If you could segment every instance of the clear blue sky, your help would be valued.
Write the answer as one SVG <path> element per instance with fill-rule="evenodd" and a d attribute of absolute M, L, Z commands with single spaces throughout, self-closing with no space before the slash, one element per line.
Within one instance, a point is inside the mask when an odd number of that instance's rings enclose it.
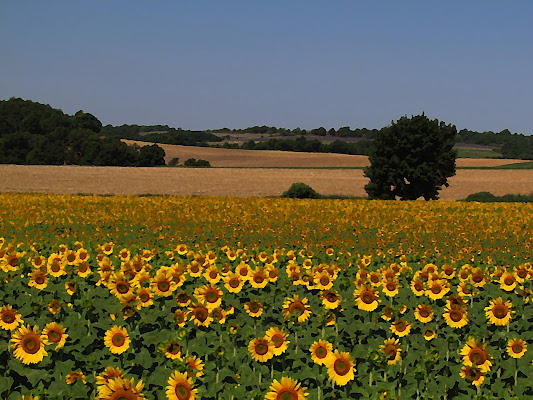
<path fill-rule="evenodd" d="M 379 128 L 402 116 L 422 113 L 467 129 L 533 133 L 533 1 L 316 1 L 306 0 L 260 1 L 133 1 L 0 1 L 0 99 L 19 97 L 49 104 L 71 115 L 81 109 L 95 115 L 105 124 L 165 124 L 186 129 L 242 128 L 254 125 L 268 125 L 289 128 L 338 128 L 342 126 Z"/>

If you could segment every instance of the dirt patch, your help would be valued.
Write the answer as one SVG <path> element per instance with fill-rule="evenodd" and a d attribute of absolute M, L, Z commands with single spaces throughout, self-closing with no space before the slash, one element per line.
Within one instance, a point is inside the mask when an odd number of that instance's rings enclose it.
<path fill-rule="evenodd" d="M 278 196 L 295 182 L 305 182 L 321 194 L 332 195 L 367 196 L 363 186 L 369 181 L 360 170 L 297 169 L 215 168 L 196 169 L 190 168 L 142 168 L 108 167 L 0 165 L 0 192 L 17 192 L 115 194 L 125 195 L 144 194 L 233 196 L 241 197 L 258 196 Z M 462 199 L 475 192 L 488 191 L 496 195 L 512 194 L 533 194 L 533 170 L 459 170 L 456 176 L 449 179 L 450 187 L 441 191 L 441 200 L 455 200 Z"/>
<path fill-rule="evenodd" d="M 291 152 L 264 150 L 260 151 L 254 150 L 229 149 L 189 146 L 158 144 L 164 149 L 166 154 L 165 159 L 167 163 L 176 156 L 181 164 L 189 158 L 204 159 L 208 161 L 215 167 L 338 167 L 342 168 L 363 167 L 370 165 L 368 157 L 359 155 L 351 155 L 328 153 L 313 153 Z M 478 159 L 457 159 L 456 163 L 457 167 L 471 167 L 498 166 L 516 162 L 527 162 L 527 160 Z M 129 144 L 137 143 L 142 146 L 153 144 L 147 142 L 123 140 Z"/>

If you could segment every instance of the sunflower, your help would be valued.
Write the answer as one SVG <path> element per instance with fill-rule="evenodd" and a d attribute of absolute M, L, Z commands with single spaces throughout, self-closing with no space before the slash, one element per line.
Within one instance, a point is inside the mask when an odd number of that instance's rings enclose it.
<path fill-rule="evenodd" d="M 191 296 L 188 292 L 182 291 L 176 295 L 176 301 L 179 307 L 184 307 L 188 306 L 191 302 Z"/>
<path fill-rule="evenodd" d="M 516 358 L 520 358 L 524 355 L 527 350 L 527 345 L 525 341 L 521 339 L 517 338 L 516 338 L 509 340 L 507 346 L 507 352 L 511 357 Z"/>
<path fill-rule="evenodd" d="M 425 340 L 428 341 L 432 340 L 436 335 L 436 332 L 432 329 L 428 328 L 424 330 L 423 335 Z"/>
<path fill-rule="evenodd" d="M 333 351 L 333 347 L 331 343 L 327 341 L 323 340 L 319 340 L 314 342 L 311 346 L 309 350 L 311 353 L 312 360 L 317 364 L 324 365 L 328 359 L 328 358 L 332 356 Z"/>
<path fill-rule="evenodd" d="M 324 308 L 329 310 L 331 309 L 335 309 L 339 306 L 341 302 L 341 298 L 339 294 L 336 290 L 324 290 L 320 294 Z"/>
<path fill-rule="evenodd" d="M 78 285 L 76 281 L 74 281 L 76 280 L 66 281 L 64 287 L 68 294 L 72 296 L 78 289 Z"/>
<path fill-rule="evenodd" d="M 444 264 L 442 267 L 442 273 L 444 278 L 447 279 L 451 279 L 455 276 L 456 272 L 455 267 L 454 267 L 450 264 Z"/>
<path fill-rule="evenodd" d="M 194 295 L 198 301 L 206 306 L 210 310 L 219 307 L 222 302 L 222 291 L 214 285 L 212 284 L 210 285 L 204 285 L 195 289 Z"/>
<path fill-rule="evenodd" d="M 67 374 L 65 378 L 65 382 L 68 384 L 74 384 L 75 382 L 79 380 L 84 384 L 86 384 L 86 378 L 84 374 L 82 372 L 78 371 L 71 371 L 71 372 Z"/>
<path fill-rule="evenodd" d="M 282 329 L 275 327 L 271 327 L 266 331 L 265 336 L 267 338 L 275 345 L 273 350 L 274 356 L 278 356 L 285 352 L 288 347 L 289 342 L 287 339 L 288 335 Z"/>
<path fill-rule="evenodd" d="M 187 265 L 187 270 L 188 274 L 192 277 L 198 277 L 202 275 L 203 271 L 203 267 L 197 260 L 193 260 L 190 264 Z"/>
<path fill-rule="evenodd" d="M 76 251 L 72 250 L 67 250 L 65 253 L 64 257 L 67 263 L 67 265 L 71 265 L 72 266 L 76 264 L 78 260 Z"/>
<path fill-rule="evenodd" d="M 116 297 L 120 299 L 122 297 L 127 296 L 133 293 L 135 288 L 132 282 L 121 272 L 112 273 L 109 278 L 107 286 L 112 294 Z"/>
<path fill-rule="evenodd" d="M 253 300 L 245 303 L 244 308 L 247 314 L 253 317 L 257 317 L 261 316 L 263 312 L 263 308 L 261 303 L 257 300 Z"/>
<path fill-rule="evenodd" d="M 325 365 L 326 365 L 328 374 L 333 383 L 340 386 L 344 386 L 350 381 L 354 379 L 354 372 L 356 371 L 354 367 L 354 362 L 351 356 L 348 352 L 340 352 L 336 349 L 331 356 L 326 360 Z"/>
<path fill-rule="evenodd" d="M 204 366 L 201 359 L 195 356 L 191 356 L 187 358 L 186 357 L 185 364 L 186 368 L 187 376 L 193 378 L 198 378 L 202 376 L 203 372 Z"/>
<path fill-rule="evenodd" d="M 397 281 L 393 279 L 390 279 L 385 281 L 382 285 L 382 290 L 384 294 L 390 297 L 392 297 L 396 296 L 399 292 L 400 285 Z"/>
<path fill-rule="evenodd" d="M 248 281 L 254 288 L 259 289 L 263 288 L 268 284 L 269 280 L 268 276 L 264 268 L 263 267 L 259 267 L 254 270 L 253 271 Z"/>
<path fill-rule="evenodd" d="M 194 388 L 193 384 L 193 380 L 187 376 L 187 373 L 182 373 L 177 371 L 173 371 L 168 381 L 168 387 L 167 385 L 166 395 L 168 400 L 193 400 L 197 397 L 198 390 Z"/>
<path fill-rule="evenodd" d="M 104 369 L 105 370 L 96 376 L 96 386 L 97 384 L 98 391 L 100 391 L 100 387 L 103 386 L 107 385 L 110 380 L 117 378 L 124 378 L 123 372 L 118 368 L 109 366 Z"/>
<path fill-rule="evenodd" d="M 177 325 L 180 326 L 184 326 L 186 323 L 188 319 L 188 316 L 186 312 L 182 310 L 179 309 L 174 312 L 174 319 Z"/>
<path fill-rule="evenodd" d="M 63 256 L 56 253 L 52 253 L 48 258 L 47 262 L 47 266 L 48 274 L 54 277 L 58 277 L 66 274 L 65 268 L 66 262 Z"/>
<path fill-rule="evenodd" d="M 401 337 L 405 336 L 409 334 L 411 329 L 411 325 L 407 321 L 403 320 L 397 320 L 399 321 L 395 321 L 390 327 L 390 330 L 395 334 L 400 337 Z"/>
<path fill-rule="evenodd" d="M 25 364 L 33 364 L 42 361 L 43 357 L 48 355 L 44 347 L 44 344 L 41 338 L 41 334 L 36 325 L 31 330 L 29 326 L 22 326 L 12 335 L 11 342 L 14 342 L 10 345 L 14 350 L 14 354 L 16 358 L 21 360 Z"/>
<path fill-rule="evenodd" d="M 480 288 L 478 287 L 483 287 L 487 282 L 487 278 L 484 273 L 480 268 L 476 268 L 472 270 L 470 277 L 470 279 L 474 286 Z"/>
<path fill-rule="evenodd" d="M 48 307 L 47 307 L 50 313 L 54 314 L 54 315 L 59 313 L 61 311 L 62 307 L 61 303 L 60 301 L 56 299 L 52 299 L 48 305 Z"/>
<path fill-rule="evenodd" d="M 32 271 L 30 281 L 29 279 L 28 286 L 30 287 L 34 287 L 39 290 L 41 290 L 47 287 L 48 283 L 48 278 L 46 274 L 39 269 L 36 269 Z"/>
<path fill-rule="evenodd" d="M 202 274 L 207 281 L 213 285 L 219 282 L 222 278 L 221 274 L 216 265 L 213 264 L 206 268 L 203 274 Z"/>
<path fill-rule="evenodd" d="M 466 366 L 472 366 L 480 369 L 483 373 L 487 373 L 490 369 L 493 364 L 491 355 L 487 351 L 487 345 L 482 344 L 474 338 L 470 337 L 464 347 L 460 350 L 460 354 L 463 358 L 462 362 Z"/>
<path fill-rule="evenodd" d="M 39 397 L 38 396 L 28 395 L 22 395 L 20 398 L 20 400 L 39 400 Z"/>
<path fill-rule="evenodd" d="M 447 280 L 441 279 L 437 279 L 432 281 L 428 283 L 428 288 L 425 293 L 430 299 L 435 300 L 442 299 L 450 290 L 450 286 Z"/>
<path fill-rule="evenodd" d="M 60 324 L 53 322 L 47 324 L 43 330 L 42 335 L 43 342 L 47 345 L 56 344 L 55 351 L 63 347 L 69 335 L 65 333 L 66 329 Z"/>
<path fill-rule="evenodd" d="M 76 272 L 80 277 L 84 278 L 86 277 L 92 272 L 88 263 L 89 262 L 83 261 L 78 264 L 76 268 Z"/>
<path fill-rule="evenodd" d="M 22 319 L 21 314 L 19 314 L 17 309 L 13 309 L 11 305 L 7 305 L 0 308 L 0 327 L 5 330 L 12 330 L 17 328 L 19 324 L 24 324 Z"/>
<path fill-rule="evenodd" d="M 177 285 L 174 281 L 172 276 L 170 272 L 166 270 L 160 270 L 154 278 L 151 284 L 151 288 L 154 293 L 162 297 L 166 297 L 171 296 L 176 289 Z"/>
<path fill-rule="evenodd" d="M 486 315 L 489 323 L 501 326 L 507 325 L 511 321 L 512 317 L 511 315 L 513 312 L 511 309 L 512 305 L 511 301 L 504 302 L 502 298 L 500 297 L 494 300 L 491 300 L 489 306 L 485 307 Z"/>
<path fill-rule="evenodd" d="M 309 395 L 304 391 L 308 388 L 304 387 L 300 387 L 300 383 L 296 380 L 289 377 L 282 377 L 280 381 L 274 380 L 269 389 L 270 390 L 265 396 L 264 400 L 279 400 L 283 399 L 290 400 L 305 400 L 305 397 Z"/>
<path fill-rule="evenodd" d="M 130 341 L 129 336 L 125 328 L 121 327 L 115 325 L 105 333 L 104 342 L 106 347 L 108 347 L 112 353 L 116 354 L 120 354 L 126 351 L 129 347 Z"/>
<path fill-rule="evenodd" d="M 417 296 L 422 296 L 424 293 L 425 295 L 425 286 L 424 282 L 419 279 L 413 279 L 410 285 L 410 287 L 413 293 Z"/>
<path fill-rule="evenodd" d="M 224 279 L 224 285 L 228 291 L 228 292 L 233 293 L 238 293 L 241 291 L 244 284 L 244 280 L 237 274 L 233 272 L 229 272 L 223 279 Z"/>
<path fill-rule="evenodd" d="M 379 347 L 383 352 L 388 365 L 394 365 L 399 362 L 401 358 L 400 356 L 401 350 L 399 340 L 394 338 L 384 340 L 384 344 L 379 346 Z"/>
<path fill-rule="evenodd" d="M 468 324 L 468 318 L 466 309 L 462 308 L 452 308 L 448 305 L 447 305 L 444 312 L 443 316 L 448 326 L 455 328 L 461 328 Z"/>
<path fill-rule="evenodd" d="M 378 298 L 378 294 L 376 290 L 371 286 L 367 285 L 363 285 L 354 290 L 353 295 L 356 303 L 359 309 L 370 312 L 375 310 L 378 306 L 379 299 Z"/>
<path fill-rule="evenodd" d="M 485 378 L 485 374 L 478 368 L 470 366 L 463 366 L 460 372 L 460 376 L 466 380 L 466 381 L 471 383 L 476 386 L 480 386 L 483 382 Z"/>
<path fill-rule="evenodd" d="M 209 309 L 204 305 L 199 303 L 195 303 L 190 305 L 188 315 L 190 316 L 194 324 L 200 326 L 204 326 L 206 327 L 210 325 L 213 319 L 210 315 Z"/>
<path fill-rule="evenodd" d="M 279 272 L 276 268 L 276 267 L 270 264 L 270 265 L 267 266 L 266 271 L 268 278 L 269 282 L 275 282 L 278 280 Z"/>
<path fill-rule="evenodd" d="M 307 304 L 309 300 L 305 297 L 300 299 L 299 295 L 295 295 L 291 298 L 286 298 L 286 299 L 282 307 L 282 313 L 285 319 L 289 320 L 292 316 L 296 316 L 298 322 L 303 322 L 309 319 L 311 312 L 311 307 Z"/>
<path fill-rule="evenodd" d="M 501 276 L 499 280 L 500 287 L 501 289 L 509 292 L 514 290 L 517 285 L 517 281 L 516 278 L 513 273 L 509 272 L 504 272 Z"/>
<path fill-rule="evenodd" d="M 154 297 L 152 291 L 148 288 L 141 288 L 136 291 L 137 304 L 137 309 L 141 309 L 143 307 L 148 307 L 154 304 Z"/>
<path fill-rule="evenodd" d="M 273 358 L 275 345 L 268 338 L 264 337 L 265 338 L 256 338 L 251 340 L 248 346 L 249 351 L 253 360 L 261 362 L 265 362 L 272 358 Z"/>
<path fill-rule="evenodd" d="M 182 345 L 178 342 L 176 340 L 172 340 L 166 344 L 163 348 L 162 350 L 166 357 L 173 360 L 178 359 L 178 360 L 182 360 Z"/>
<path fill-rule="evenodd" d="M 415 312 L 415 318 L 419 321 L 423 323 L 427 323 L 431 321 L 434 317 L 434 313 L 430 305 L 421 304 L 416 307 Z"/>
<path fill-rule="evenodd" d="M 113 400 L 117 399 L 124 400 L 145 400 L 145 396 L 141 392 L 144 386 L 141 379 L 137 384 L 134 383 L 134 379 L 129 380 L 124 378 L 113 378 L 104 386 L 100 387 L 99 396 L 94 400 Z"/>
<path fill-rule="evenodd" d="M 210 313 L 210 317 L 214 320 L 212 321 L 222 324 L 226 322 L 226 318 L 228 313 L 224 310 L 218 307 L 213 309 L 212 309 Z"/>
<path fill-rule="evenodd" d="M 326 290 L 330 289 L 333 285 L 333 280 L 327 271 L 324 271 L 320 273 L 313 276 L 313 281 L 315 285 L 315 289 L 316 288 L 320 290 Z"/>

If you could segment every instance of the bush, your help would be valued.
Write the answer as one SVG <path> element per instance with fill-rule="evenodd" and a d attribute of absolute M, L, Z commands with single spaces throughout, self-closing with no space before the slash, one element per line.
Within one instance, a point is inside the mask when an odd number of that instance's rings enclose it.
<path fill-rule="evenodd" d="M 178 162 L 179 162 L 179 158 L 177 157 L 175 157 L 171 159 L 168 164 L 169 167 L 173 167 L 177 166 Z"/>
<path fill-rule="evenodd" d="M 200 159 L 196 160 L 195 158 L 189 158 L 191 159 L 187 159 L 184 163 L 184 166 L 189 167 L 211 167 L 210 162 L 206 160 Z"/>
<path fill-rule="evenodd" d="M 521 195 L 507 194 L 503 196 L 496 196 L 489 192 L 478 192 L 470 195 L 463 201 L 474 202 L 533 202 L 533 195 Z"/>
<path fill-rule="evenodd" d="M 282 197 L 287 198 L 310 199 L 316 199 L 321 198 L 321 195 L 318 193 L 307 184 L 301 182 L 297 182 L 292 184 L 289 189 L 282 194 Z"/>

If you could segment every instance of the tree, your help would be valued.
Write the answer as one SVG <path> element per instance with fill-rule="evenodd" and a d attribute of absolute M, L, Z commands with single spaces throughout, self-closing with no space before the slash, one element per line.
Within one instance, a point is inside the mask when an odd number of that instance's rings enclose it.
<path fill-rule="evenodd" d="M 447 178 L 455 175 L 455 161 L 457 154 L 453 147 L 456 134 L 456 127 L 437 120 L 430 120 L 424 114 L 408 118 L 404 116 L 389 127 L 382 129 L 375 139 L 369 155 L 370 166 L 365 169 L 365 176 L 371 180 L 364 188 L 371 199 L 389 199 L 414 200 L 422 196 L 425 200 L 438 199 L 438 192 L 442 186 L 448 186 Z"/>

